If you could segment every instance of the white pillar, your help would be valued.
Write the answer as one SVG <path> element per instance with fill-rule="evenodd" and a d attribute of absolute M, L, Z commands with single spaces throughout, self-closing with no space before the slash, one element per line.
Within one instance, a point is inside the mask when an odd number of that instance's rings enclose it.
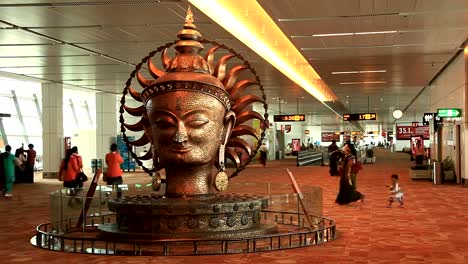
<path fill-rule="evenodd" d="M 105 159 L 105 154 L 109 152 L 110 146 L 113 142 L 113 137 L 115 137 L 119 134 L 118 125 L 117 121 L 119 117 L 117 107 L 117 101 L 118 99 L 116 95 L 107 93 L 97 93 L 96 96 L 96 155 L 98 159 Z M 102 166 L 106 167 L 104 161 Z"/>
<path fill-rule="evenodd" d="M 460 150 L 461 152 L 460 169 L 459 171 L 463 182 L 466 188 L 468 185 L 468 151 L 468 94 L 468 45 L 465 45 L 464 50 L 464 56 L 465 74 L 464 78 L 465 82 L 464 93 L 464 114 L 463 112 L 464 120 L 461 126 L 461 145 Z"/>
<path fill-rule="evenodd" d="M 58 178 L 58 172 L 61 160 L 64 156 L 63 130 L 63 85 L 55 83 L 42 83 L 42 101 L 43 111 L 42 115 L 43 137 L 43 178 Z"/>

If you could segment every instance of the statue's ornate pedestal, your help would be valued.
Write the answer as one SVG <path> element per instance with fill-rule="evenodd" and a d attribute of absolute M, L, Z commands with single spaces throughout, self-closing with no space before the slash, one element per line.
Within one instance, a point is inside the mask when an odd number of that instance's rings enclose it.
<path fill-rule="evenodd" d="M 109 201 L 109 209 L 116 213 L 116 223 L 100 225 L 99 229 L 104 237 L 132 238 L 139 239 L 164 239 L 171 238 L 182 239 L 186 238 L 193 239 L 215 239 L 240 238 L 263 235 L 276 232 L 276 224 L 262 224 L 260 220 L 261 216 L 261 211 L 267 207 L 269 201 L 265 197 L 254 195 L 224 194 L 216 194 L 192 199 L 166 198 L 155 195 L 139 195 L 126 197 Z"/>
<path fill-rule="evenodd" d="M 50 222 L 38 225 L 36 233 L 31 239 L 31 243 L 38 248 L 63 252 L 89 254 L 122 255 L 191 255 L 248 253 L 304 247 L 321 244 L 336 239 L 335 221 L 322 216 L 322 191 L 319 187 L 309 186 L 302 186 L 305 203 L 314 226 L 310 226 L 300 207 L 297 194 L 293 193 L 289 184 L 274 184 L 244 183 L 230 185 L 232 191 L 238 193 L 249 193 L 244 195 L 234 194 L 220 194 L 195 200 L 187 200 L 161 197 L 153 194 L 142 185 L 129 186 L 121 191 L 124 198 L 119 199 L 115 190 L 106 186 L 99 186 L 92 199 L 81 196 L 70 196 L 67 189 L 58 190 L 50 194 Z M 80 214 L 89 203 L 88 213 L 84 216 Z"/>

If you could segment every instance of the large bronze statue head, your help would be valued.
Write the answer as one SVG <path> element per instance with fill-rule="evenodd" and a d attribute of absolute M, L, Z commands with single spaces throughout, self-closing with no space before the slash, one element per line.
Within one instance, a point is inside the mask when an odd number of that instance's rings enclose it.
<path fill-rule="evenodd" d="M 217 44 L 209 50 L 204 58 L 199 54 L 203 47 L 202 42 L 216 44 L 203 39 L 193 23 L 193 19 L 190 9 L 183 29 L 177 33 L 179 40 L 175 42 L 175 56 L 171 59 L 168 54 L 168 49 L 174 42 L 161 47 L 151 53 L 137 67 L 128 81 L 122 99 L 121 114 L 121 129 L 125 136 L 126 129 L 137 131 L 144 130 L 144 135 L 136 141 L 127 140 L 128 146 L 140 146 L 151 143 L 151 152 L 143 157 L 133 156 L 138 160 L 152 158 L 154 167 L 151 171 L 156 173 L 156 182 L 159 169 L 166 169 L 166 197 L 184 197 L 211 194 L 215 192 L 215 188 L 220 191 L 226 189 L 228 177 L 225 171 L 225 158 L 231 159 L 238 169 L 232 176 L 245 167 L 248 162 L 242 162 L 236 149 L 247 154 L 249 158 L 255 156 L 256 150 L 252 151 L 252 145 L 259 147 L 259 143 L 249 144 L 246 136 L 250 136 L 257 140 L 261 140 L 256 130 L 245 123 L 257 118 L 263 126 L 264 118 L 256 112 L 245 109 L 255 102 L 262 102 L 266 111 L 265 96 L 256 73 L 244 59 L 232 50 Z M 131 108 L 125 105 L 125 95 L 128 93 L 143 105 L 137 108 Z M 132 125 L 126 124 L 123 116 L 124 112 L 136 116 L 141 116 L 141 121 Z M 166 71 L 159 70 L 151 60 L 155 53 L 162 51 L 161 62 Z M 222 47 L 230 52 L 220 58 L 217 64 L 214 63 L 214 52 Z M 154 80 L 147 79 L 140 73 L 141 65 L 147 61 L 149 72 Z M 249 86 L 259 86 L 262 93 L 262 97 L 244 92 Z M 257 80 L 238 79 L 241 71 L 250 70 Z M 242 61 L 242 65 L 233 66 L 227 73 L 227 61 L 236 57 Z M 135 75 L 140 85 L 145 89 L 140 93 L 131 87 L 131 81 Z M 265 136 L 262 130 L 261 137 Z"/>

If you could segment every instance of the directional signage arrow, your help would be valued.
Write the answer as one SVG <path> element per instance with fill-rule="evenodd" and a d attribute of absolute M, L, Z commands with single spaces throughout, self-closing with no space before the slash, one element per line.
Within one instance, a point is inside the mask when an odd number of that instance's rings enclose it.
<path fill-rule="evenodd" d="M 460 117 L 461 115 L 461 109 L 457 108 L 442 108 L 437 110 L 437 113 L 439 117 L 449 117 L 447 118 L 456 117 Z"/>

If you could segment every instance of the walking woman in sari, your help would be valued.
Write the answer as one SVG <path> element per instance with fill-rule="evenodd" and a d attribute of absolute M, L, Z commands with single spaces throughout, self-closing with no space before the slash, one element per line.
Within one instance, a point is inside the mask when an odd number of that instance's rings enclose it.
<path fill-rule="evenodd" d="M 343 153 L 343 162 L 340 179 L 339 192 L 336 199 L 336 203 L 343 205 L 358 201 L 364 202 L 364 195 L 359 192 L 355 189 L 355 182 L 353 185 L 352 177 L 352 173 L 357 174 L 356 167 L 356 159 L 354 155 L 352 155 L 350 147 L 347 143 L 342 149 Z"/>

